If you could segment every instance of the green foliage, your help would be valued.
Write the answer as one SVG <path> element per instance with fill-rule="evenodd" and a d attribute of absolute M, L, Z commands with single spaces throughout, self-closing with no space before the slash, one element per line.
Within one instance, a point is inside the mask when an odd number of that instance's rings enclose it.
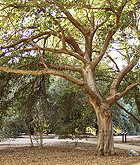
<path fill-rule="evenodd" d="M 138 122 L 129 114 L 128 114 L 123 110 L 115 104 L 112 107 L 113 116 L 113 120 L 114 130 L 116 130 L 116 133 L 120 133 L 125 131 L 129 133 L 128 134 L 132 135 L 137 134 L 139 134 L 140 132 L 140 126 Z M 119 102 L 119 104 L 123 105 L 123 106 L 127 111 L 131 113 L 135 116 L 140 120 L 140 117 L 138 113 L 137 108 L 135 104 L 135 101 L 132 97 L 127 104 L 124 104 L 124 99 L 121 99 Z"/>
<path fill-rule="evenodd" d="M 20 134 L 21 136 L 21 133 L 25 131 L 23 127 L 22 123 L 18 115 L 8 115 L 4 117 L 3 117 L 1 126 L 0 131 L 0 137 L 2 140 L 8 138 L 15 138 L 19 136 Z"/>
<path fill-rule="evenodd" d="M 93 110 L 90 104 L 88 103 L 86 95 L 83 93 L 82 89 L 77 86 L 72 84 L 73 83 L 67 82 L 65 81 L 60 79 L 59 84 L 55 84 L 58 85 L 57 88 L 54 86 L 57 90 L 56 89 L 54 93 L 52 93 L 56 95 L 56 101 L 54 105 L 56 115 L 55 120 L 55 133 L 60 135 L 60 138 L 64 138 L 69 136 L 72 138 L 80 133 L 85 133 L 86 131 L 86 127 L 92 124 L 93 119 L 93 115 L 92 114 Z M 63 86 L 60 86 L 61 83 L 63 83 Z"/>

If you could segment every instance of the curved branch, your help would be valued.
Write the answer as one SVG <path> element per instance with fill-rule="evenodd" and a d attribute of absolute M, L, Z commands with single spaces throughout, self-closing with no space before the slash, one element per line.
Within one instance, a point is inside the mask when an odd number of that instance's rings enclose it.
<path fill-rule="evenodd" d="M 80 48 L 78 44 L 75 40 L 71 35 L 69 31 L 70 30 L 67 30 L 68 36 L 69 37 L 65 37 L 65 41 L 73 47 L 76 52 L 82 56 L 84 56 L 84 53 Z"/>
<path fill-rule="evenodd" d="M 107 56 L 115 65 L 118 72 L 120 71 L 120 70 L 117 64 L 113 58 L 109 55 L 107 55 Z"/>
<path fill-rule="evenodd" d="M 110 96 L 106 98 L 106 101 L 111 105 L 117 101 L 118 100 L 125 95 L 133 88 L 138 85 L 138 83 L 134 83 L 136 84 L 133 84 L 129 86 L 125 89 L 126 90 L 120 93 L 118 92 L 113 95 L 110 95 Z"/>
<path fill-rule="evenodd" d="M 110 96 L 115 95 L 117 93 L 119 85 L 120 85 L 120 83 L 127 73 L 134 67 L 137 62 L 138 61 L 134 58 L 131 62 L 118 73 L 116 77 L 112 83 L 110 87 Z"/>
<path fill-rule="evenodd" d="M 80 55 L 70 51 L 63 49 L 58 49 L 48 48 L 44 47 L 46 48 L 39 47 L 39 49 L 45 51 L 43 50 L 49 51 L 54 53 L 58 53 L 61 54 L 62 53 L 67 54 L 76 58 L 84 63 L 88 62 L 85 60 L 87 59 L 85 59 Z M 25 51 L 38 50 L 38 48 L 36 47 L 31 47 L 33 48 L 27 48 L 23 50 Z"/>
<path fill-rule="evenodd" d="M 80 86 L 84 86 L 85 84 L 83 81 L 79 80 L 78 79 L 73 77 L 69 75 L 59 71 L 55 71 L 50 69 L 45 68 L 44 70 L 35 71 L 33 70 L 24 70 L 16 69 L 12 69 L 1 67 L 0 66 L 0 71 L 1 71 L 9 73 L 23 74 L 30 75 L 39 75 L 50 74 L 58 76 L 65 78 L 65 79 L 70 81 Z"/>
<path fill-rule="evenodd" d="M 92 69 L 96 69 L 95 68 L 101 60 L 103 57 L 106 51 L 110 41 L 112 37 L 115 33 L 117 31 L 113 31 L 111 30 L 108 34 L 105 41 L 101 51 L 99 55 L 98 54 L 98 58 L 97 56 L 94 61 L 93 60 L 91 64 L 92 68 Z"/>
<path fill-rule="evenodd" d="M 128 111 L 122 106 L 118 103 L 116 101 L 116 105 L 117 105 L 127 113 L 130 115 L 140 124 L 140 120 L 133 115 L 133 114 Z"/>
<path fill-rule="evenodd" d="M 120 98 L 128 93 L 128 91 L 132 89 L 133 88 L 139 84 L 137 83 L 133 84 L 132 84 L 128 86 L 125 90 L 126 91 L 124 91 L 120 93 L 121 97 Z"/>

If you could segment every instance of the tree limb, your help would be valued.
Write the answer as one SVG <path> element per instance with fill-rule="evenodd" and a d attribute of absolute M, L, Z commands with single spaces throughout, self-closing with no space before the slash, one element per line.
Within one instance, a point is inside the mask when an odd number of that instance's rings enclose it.
<path fill-rule="evenodd" d="M 14 43 L 4 46 L 2 46 L 2 49 L 8 48 L 12 48 L 17 45 L 23 42 L 27 42 L 29 39 L 33 40 L 40 37 L 44 35 L 48 35 L 47 36 L 48 39 L 51 35 L 51 33 L 53 34 L 55 33 L 49 32 L 51 31 L 47 31 L 43 32 L 31 37 L 32 38 L 26 38 L 28 37 L 24 38 L 23 38 Z M 56 35 L 56 32 L 55 34 Z"/>
<path fill-rule="evenodd" d="M 117 101 L 118 100 L 125 95 L 133 88 L 138 85 L 138 83 L 134 83 L 136 84 L 133 84 L 129 86 L 124 90 L 126 91 L 120 92 L 122 93 L 117 92 L 113 95 L 110 95 L 110 96 L 106 98 L 106 101 L 111 105 Z"/>
<path fill-rule="evenodd" d="M 91 66 L 94 71 L 95 68 L 101 60 L 103 57 L 106 51 L 109 44 L 109 42 L 114 34 L 115 34 L 116 31 L 113 32 L 112 29 L 108 34 L 105 41 L 101 51 L 99 55 L 98 54 L 98 58 L 97 56 L 93 62 L 92 60 Z"/>
<path fill-rule="evenodd" d="M 31 70 L 26 70 L 14 69 L 10 69 L 2 67 L 0 67 L 0 71 L 1 71 L 9 73 L 23 74 L 30 75 L 39 75 L 50 74 L 58 76 L 65 78 L 65 79 L 70 81 L 80 86 L 84 86 L 85 84 L 83 81 L 79 80 L 78 79 L 68 75 L 69 74 L 64 74 L 64 73 L 59 71 L 55 71 L 50 69 L 47 70 L 47 69 L 37 71 Z"/>
<path fill-rule="evenodd" d="M 68 35 L 69 36 L 65 37 L 65 41 L 73 47 L 76 52 L 82 56 L 84 56 L 84 52 L 80 49 L 78 44 L 75 40 L 71 35 L 69 30 L 67 30 L 67 33 Z"/>
<path fill-rule="evenodd" d="M 82 72 L 82 67 L 77 66 L 67 65 L 55 66 L 57 65 L 53 66 L 55 65 L 50 65 L 50 67 L 51 67 L 58 70 L 67 70 L 76 71 L 80 73 Z"/>
<path fill-rule="evenodd" d="M 140 120 L 133 115 L 133 114 L 128 111 L 122 106 L 118 103 L 116 101 L 116 105 L 117 105 L 127 113 L 130 115 L 140 124 Z"/>
<path fill-rule="evenodd" d="M 67 54 L 74 57 L 79 60 L 83 62 L 84 63 L 88 62 L 85 60 L 87 59 L 85 59 L 81 56 L 78 54 L 67 50 L 61 49 L 56 49 L 50 48 L 44 47 L 46 48 L 40 47 L 39 46 L 40 50 L 41 50 L 45 51 L 43 50 L 49 51 L 54 53 L 58 53 L 61 54 L 62 53 Z M 38 50 L 37 47 L 33 47 L 31 48 L 27 48 L 23 50 L 25 51 Z"/>
<path fill-rule="evenodd" d="M 107 53 L 107 57 L 114 63 L 117 70 L 119 73 L 120 70 L 117 64 L 113 58 L 109 55 Z"/>
<path fill-rule="evenodd" d="M 62 12 L 66 15 L 69 20 L 75 27 L 81 31 L 84 36 L 86 35 L 86 29 L 75 19 L 74 18 L 69 11 L 62 6 L 63 5 L 58 5 Z"/>
<path fill-rule="evenodd" d="M 137 62 L 138 61 L 134 58 L 130 63 L 119 72 L 112 83 L 110 87 L 110 96 L 112 96 L 116 94 L 118 90 L 118 88 L 120 84 L 120 83 L 127 73 L 134 67 Z"/>

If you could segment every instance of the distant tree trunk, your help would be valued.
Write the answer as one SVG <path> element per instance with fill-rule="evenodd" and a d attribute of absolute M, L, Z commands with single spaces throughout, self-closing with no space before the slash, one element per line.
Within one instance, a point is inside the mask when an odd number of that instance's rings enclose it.
<path fill-rule="evenodd" d="M 40 132 L 40 146 L 38 147 L 42 148 L 43 146 L 43 139 L 42 132 Z"/>
<path fill-rule="evenodd" d="M 135 96 L 135 102 L 137 106 L 138 112 L 140 115 L 140 99 L 137 99 Z"/>
<path fill-rule="evenodd" d="M 100 155 L 98 156 L 107 155 L 113 155 L 114 153 L 114 148 L 113 135 L 112 118 L 112 114 L 110 109 L 108 105 L 104 103 L 100 103 L 102 104 L 99 106 L 96 105 L 95 102 L 91 101 L 93 100 L 91 98 L 90 101 L 94 108 L 96 113 L 98 125 L 98 129 L 97 142 L 97 146 L 95 155 L 96 154 Z"/>
<path fill-rule="evenodd" d="M 33 144 L 33 143 L 32 139 L 31 134 L 26 124 L 26 122 L 24 122 L 24 125 L 30 138 L 31 143 L 31 147 L 35 146 Z"/>
<path fill-rule="evenodd" d="M 138 111 L 139 115 L 140 113 L 140 101 L 139 88 L 137 87 L 135 87 L 134 92 L 134 97 L 135 101 Z"/>

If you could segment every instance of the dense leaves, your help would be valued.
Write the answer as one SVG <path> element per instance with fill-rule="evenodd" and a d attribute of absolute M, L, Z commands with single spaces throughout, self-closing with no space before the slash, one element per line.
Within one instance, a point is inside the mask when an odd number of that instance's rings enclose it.
<path fill-rule="evenodd" d="M 87 132 L 86 131 L 86 127 L 92 125 L 93 123 L 93 116 L 94 116 L 95 119 L 95 114 L 93 115 L 93 113 L 94 111 L 90 104 L 88 103 L 87 98 L 84 92 L 77 86 L 72 84 L 72 83 L 64 81 L 65 80 L 58 79 L 59 81 L 54 88 L 54 93 L 56 97 L 56 102 L 54 103 L 55 113 L 56 111 L 55 128 L 55 133 L 61 136 L 61 138 L 64 137 L 68 137 L 68 136 L 72 138 L 79 135 L 79 134 Z M 62 81 L 63 83 L 63 88 L 61 85 Z M 55 89 L 56 86 L 58 89 Z"/>

